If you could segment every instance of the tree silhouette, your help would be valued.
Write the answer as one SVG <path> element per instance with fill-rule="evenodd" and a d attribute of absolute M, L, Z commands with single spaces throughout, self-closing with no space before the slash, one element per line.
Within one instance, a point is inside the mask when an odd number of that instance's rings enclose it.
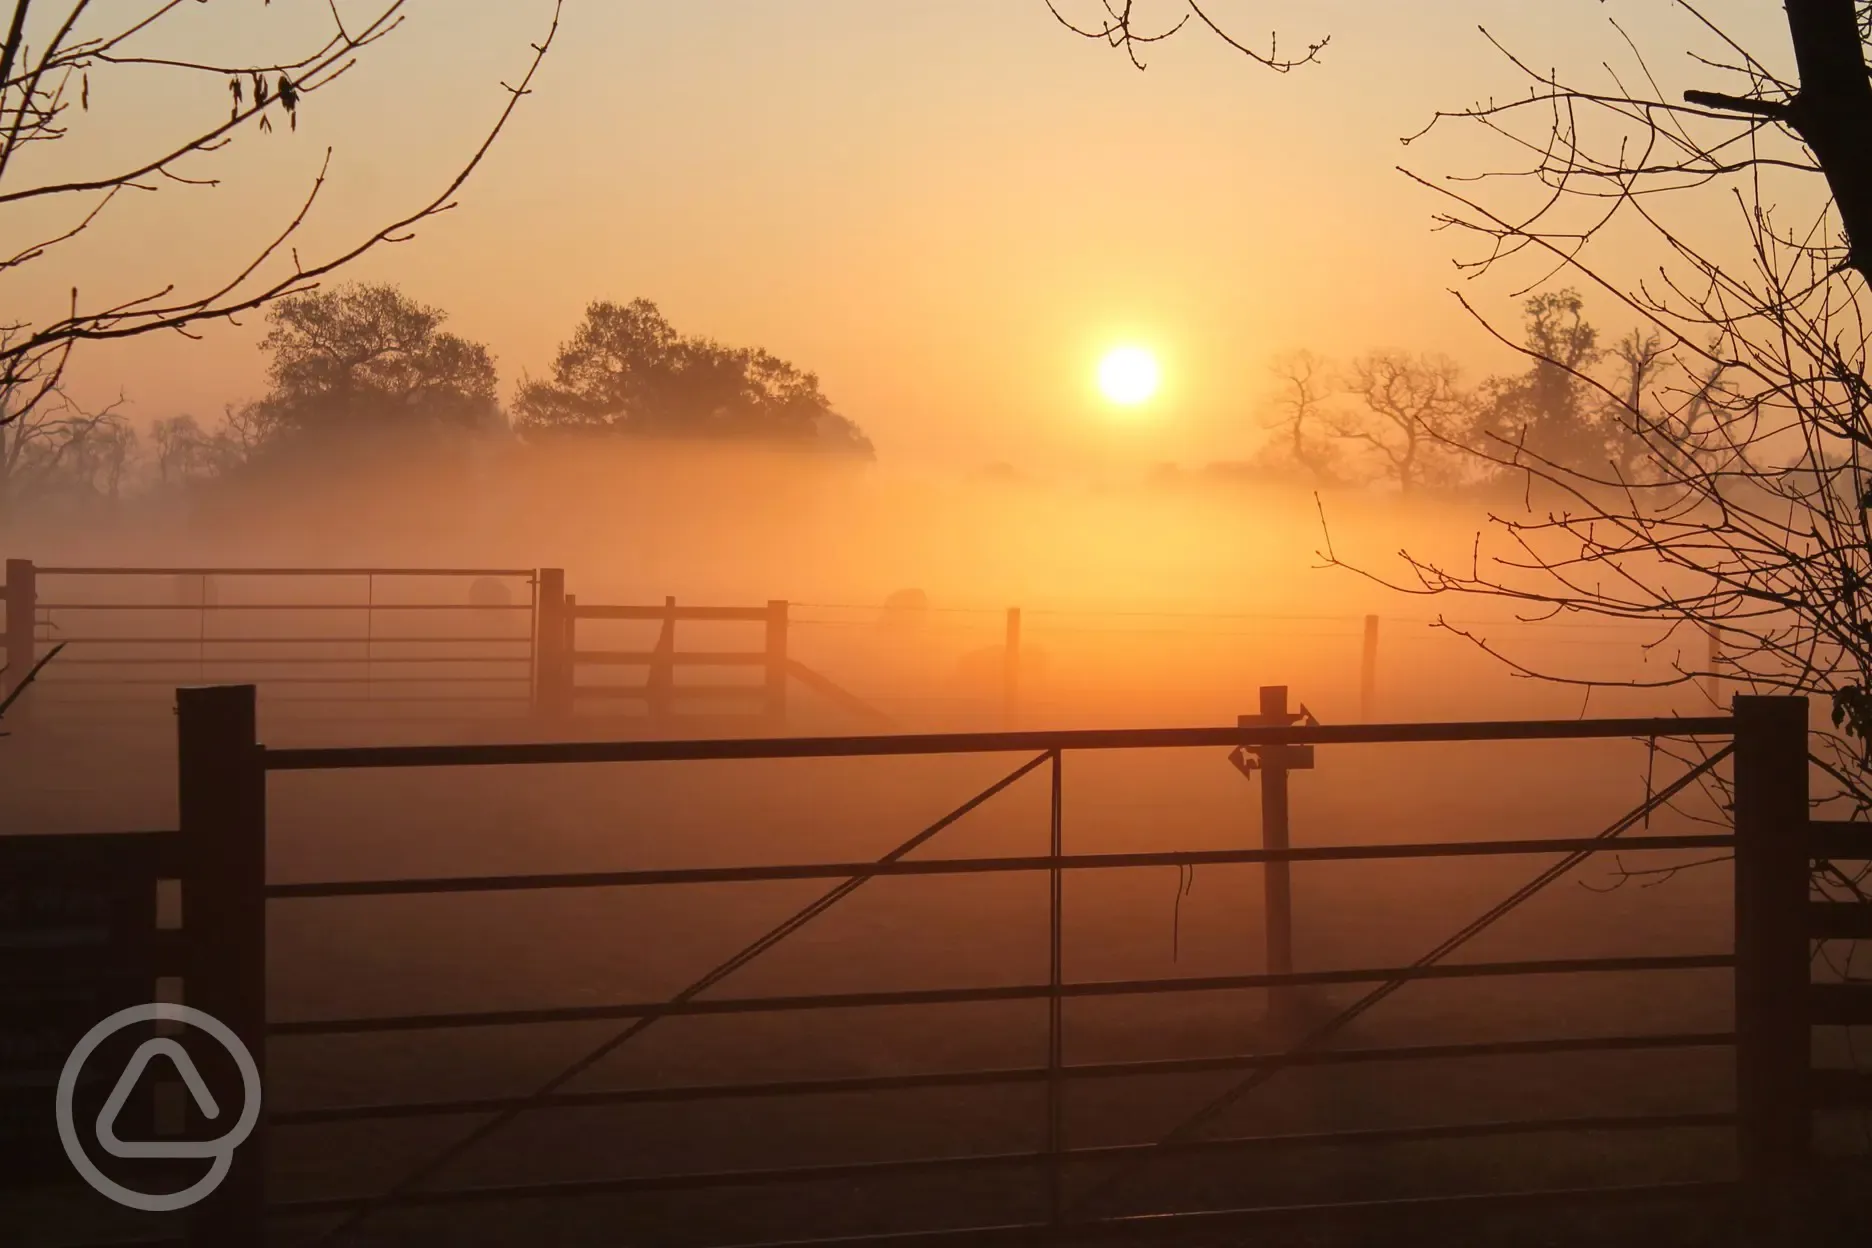
<path fill-rule="evenodd" d="M 325 88 L 369 59 L 403 25 L 409 0 L 379 0 L 371 9 L 305 4 L 278 20 L 313 24 L 299 49 L 162 54 L 151 50 L 166 36 L 185 50 L 189 20 L 206 27 L 180 0 L 128 0 L 107 6 L 80 0 L 15 0 L 10 18 L 0 22 L 0 209 L 23 214 L 19 231 L 0 252 L 0 277 L 72 292 L 61 310 L 33 316 L 18 305 L 0 320 L 0 425 L 29 422 L 43 405 L 58 405 L 62 382 L 76 346 L 164 332 L 191 334 L 207 322 L 228 320 L 303 291 L 384 243 L 403 241 L 422 222 L 449 209 L 528 91 L 557 31 L 560 0 L 553 0 L 550 26 L 488 128 L 439 191 L 383 223 L 307 255 L 298 242 L 325 189 L 331 149 L 303 196 L 279 210 L 277 231 L 256 253 L 212 278 L 189 271 L 177 256 L 177 275 L 142 293 L 96 295 L 48 273 L 97 222 L 160 194 L 205 195 L 220 184 L 220 164 L 257 132 L 295 131 L 299 114 Z M 95 97 L 161 94 L 181 102 L 200 96 L 190 88 L 205 79 L 231 99 L 228 111 L 194 116 L 151 141 L 76 123 Z M 83 176 L 37 176 L 53 164 L 21 157 L 35 149 L 62 168 L 94 167 Z M 162 238 L 147 241 L 152 254 L 164 254 Z"/>
<path fill-rule="evenodd" d="M 680 334 L 651 301 L 639 298 L 627 304 L 592 302 L 572 339 L 559 348 L 549 381 L 524 380 L 514 404 L 516 430 L 531 437 L 581 433 L 735 441 L 832 450 L 872 456 L 872 446 L 855 424 L 833 410 L 815 375 L 758 348 L 730 348 L 712 340 Z"/>
<path fill-rule="evenodd" d="M 487 431 L 500 421 L 494 360 L 486 347 L 441 330 L 447 314 L 409 298 L 393 285 L 350 285 L 287 297 L 269 309 L 270 330 L 261 347 L 271 354 L 271 392 L 252 408 L 264 450 L 311 443 L 353 442 L 381 435 L 427 435 L 445 431 Z"/>
<path fill-rule="evenodd" d="M 1380 351 L 1365 355 L 1351 364 L 1348 388 L 1360 400 L 1362 412 L 1338 418 L 1334 428 L 1340 437 L 1360 442 L 1375 452 L 1388 475 L 1406 495 L 1424 485 L 1446 482 L 1452 478 L 1451 448 L 1470 419 L 1471 399 L 1459 386 L 1457 366 L 1447 358 Z"/>

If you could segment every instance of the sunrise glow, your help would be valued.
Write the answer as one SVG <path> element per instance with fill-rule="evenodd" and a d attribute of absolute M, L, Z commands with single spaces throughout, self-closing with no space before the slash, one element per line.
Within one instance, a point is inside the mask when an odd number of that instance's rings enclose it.
<path fill-rule="evenodd" d="M 1145 402 L 1155 395 L 1160 385 L 1161 375 L 1157 360 L 1149 351 L 1138 347 L 1126 346 L 1109 351 L 1100 362 L 1098 373 L 1099 390 L 1109 401 L 1124 406 L 1134 406 Z"/>

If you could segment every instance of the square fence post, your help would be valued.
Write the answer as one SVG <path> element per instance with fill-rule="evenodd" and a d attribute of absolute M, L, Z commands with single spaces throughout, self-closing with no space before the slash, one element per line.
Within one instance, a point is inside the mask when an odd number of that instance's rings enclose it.
<path fill-rule="evenodd" d="M 572 709 L 572 661 L 571 654 L 572 620 L 567 601 L 565 571 L 559 568 L 538 569 L 536 617 L 534 710 L 540 718 L 555 719 L 568 716 Z"/>
<path fill-rule="evenodd" d="M 26 679 L 36 660 L 36 636 L 37 602 L 35 565 L 31 559 L 7 559 L 5 564 L 6 622 L 5 638 L 6 654 L 6 669 L 4 677 L 4 692 L 9 695 Z M 29 695 L 13 705 L 7 714 L 16 721 L 26 717 Z"/>
<path fill-rule="evenodd" d="M 1022 640 L 1022 615 L 1020 607 L 1011 607 L 1006 610 L 1005 637 L 1003 652 L 1003 727 L 1012 729 L 1018 713 Z"/>
<path fill-rule="evenodd" d="M 764 711 L 770 726 L 775 729 L 784 728 L 787 717 L 788 684 L 790 675 L 788 644 L 790 613 L 789 603 L 784 600 L 770 600 L 767 604 L 767 615 L 765 627 L 765 676 Z"/>
<path fill-rule="evenodd" d="M 667 724 L 675 714 L 674 691 L 676 625 L 679 616 L 675 596 L 666 596 L 658 640 L 653 650 L 645 685 L 648 716 L 654 724 Z"/>
<path fill-rule="evenodd" d="M 1811 1140 L 1811 1115 L 1808 1089 L 1811 1049 L 1808 1001 L 1810 952 L 1806 919 L 1809 900 L 1807 702 L 1803 697 L 1736 696 L 1735 700 L 1735 968 L 1736 1078 L 1739 1172 L 1751 1212 L 1778 1225 L 1791 1209 Z"/>
<path fill-rule="evenodd" d="M 185 942 L 183 995 L 188 1006 L 202 1010 L 229 1028 L 250 1054 L 264 1081 L 266 1065 L 266 784 L 263 753 L 257 741 L 254 685 L 184 688 L 177 690 L 179 807 L 182 863 L 182 913 Z M 249 1248 L 263 1242 L 267 1148 L 264 1112 L 252 1134 L 233 1152 L 227 1178 L 189 1214 L 188 1248 Z M 201 1072 L 229 1068 L 215 1039 L 192 1027 L 183 1033 Z M 243 1106 L 243 1089 L 225 1086 L 213 1089 L 229 1126 Z"/>
<path fill-rule="evenodd" d="M 1364 617 L 1360 678 L 1360 722 L 1369 723 L 1375 720 L 1377 670 L 1379 635 L 1379 617 L 1372 613 Z"/>
<path fill-rule="evenodd" d="M 1283 861 L 1264 864 L 1264 910 L 1267 972 L 1282 975 L 1293 973 L 1291 865 Z M 1261 750 L 1263 848 L 1271 850 L 1290 849 L 1289 778 L 1288 747 L 1274 746 Z M 1288 689 L 1284 686 L 1261 687 L 1258 721 L 1267 726 L 1283 726 L 1293 721 L 1287 707 Z M 1294 1018 L 1296 1002 L 1292 987 L 1271 989 L 1268 1000 L 1269 1019 L 1278 1027 L 1286 1027 Z"/>

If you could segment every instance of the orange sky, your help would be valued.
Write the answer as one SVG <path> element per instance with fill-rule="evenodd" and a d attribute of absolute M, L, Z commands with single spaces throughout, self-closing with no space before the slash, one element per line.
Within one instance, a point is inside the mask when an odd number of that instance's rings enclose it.
<path fill-rule="evenodd" d="M 1460 167 L 1462 143 L 1404 151 L 1397 142 L 1436 109 L 1522 89 L 1475 29 L 1480 22 L 1534 60 L 1584 72 L 1620 50 L 1609 14 L 1655 51 L 1669 90 L 1685 72 L 1681 41 L 1651 0 L 1444 0 L 1408 5 L 1366 0 L 1215 0 L 1211 10 L 1245 36 L 1278 25 L 1288 44 L 1331 34 L 1323 65 L 1280 77 L 1254 67 L 1197 32 L 1151 51 L 1149 72 L 1057 28 L 1040 0 L 568 0 L 560 42 L 514 126 L 450 216 L 353 270 L 451 310 L 454 330 L 491 344 L 508 393 L 523 370 L 542 371 L 589 299 L 654 298 L 681 329 L 768 347 L 821 374 L 827 391 L 894 462 L 967 468 L 1002 460 L 1039 472 L 1243 456 L 1260 437 L 1254 413 L 1270 355 L 1303 345 L 1341 354 L 1379 345 L 1440 350 L 1478 364 L 1501 362 L 1448 296 L 1457 241 L 1427 228 L 1434 200 L 1392 170 L 1401 160 L 1432 173 Z M 82 249 L 39 267 L 13 298 L 80 287 L 101 297 L 217 272 L 289 215 L 329 142 L 336 147 L 329 193 L 305 249 L 422 199 L 499 105 L 498 78 L 517 75 L 552 6 L 545 0 L 476 4 L 416 0 L 410 24 L 338 85 L 306 102 L 298 133 L 248 134 L 215 163 L 220 190 L 170 187 L 121 213 Z M 87 397 L 127 394 L 139 419 L 192 410 L 205 416 L 263 386 L 254 325 L 89 352 L 77 367 Z M 220 83 L 180 93 L 100 74 L 71 150 L 96 163 L 227 105 Z M 1097 352 L 1121 338 L 1152 345 L 1164 359 L 1165 391 L 1144 413 L 1114 417 L 1091 386 Z M 279 13 L 189 6 L 187 36 L 215 44 L 246 38 L 223 14 L 280 27 Z M 1770 55 L 1781 51 L 1774 6 L 1725 0 L 1712 10 L 1741 15 Z M 1477 293 L 1505 308 L 1500 282 Z"/>

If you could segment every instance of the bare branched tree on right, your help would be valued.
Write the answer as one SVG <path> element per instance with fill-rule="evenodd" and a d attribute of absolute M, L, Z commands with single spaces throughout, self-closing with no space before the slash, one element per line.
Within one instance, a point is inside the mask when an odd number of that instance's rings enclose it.
<path fill-rule="evenodd" d="M 1601 348 L 1565 332 L 1574 308 L 1552 307 L 1550 342 L 1491 333 L 1529 358 L 1535 380 L 1589 395 L 1602 436 L 1556 439 L 1535 419 L 1555 405 L 1531 402 L 1528 419 L 1478 431 L 1462 448 L 1525 482 L 1526 509 L 1495 514 L 1467 567 L 1403 553 L 1405 576 L 1378 578 L 1413 593 L 1501 596 L 1537 618 L 1572 612 L 1657 624 L 1651 652 L 1668 657 L 1656 680 L 1635 682 L 1531 668 L 1490 650 L 1528 675 L 1586 686 L 1723 687 L 1814 694 L 1830 703 L 1835 732 L 1823 740 L 1824 765 L 1860 811 L 1872 810 L 1872 396 L 1866 375 L 1872 306 L 1872 4 L 1865 0 L 1783 0 L 1791 65 L 1781 49 L 1754 48 L 1691 0 L 1675 2 L 1674 65 L 1665 72 L 1612 20 L 1605 33 L 1626 54 L 1595 83 L 1563 79 L 1496 43 L 1521 92 L 1438 114 L 1412 142 L 1455 127 L 1498 142 L 1501 163 L 1440 178 L 1409 175 L 1446 199 L 1439 225 L 1479 244 L 1461 263 L 1470 277 L 1505 275 L 1526 295 L 1562 278 L 1621 305 L 1642 328 L 1618 353 L 1623 382 L 1608 383 L 1586 367 Z M 1206 27 L 1255 61 L 1285 70 L 1315 60 L 1322 43 L 1287 61 L 1230 38 L 1198 1 L 1085 0 L 1083 19 L 1050 7 L 1081 35 L 1110 42 L 1141 64 L 1141 50 L 1192 26 Z M 1648 257 L 1640 276 L 1620 268 L 1631 254 Z"/>

